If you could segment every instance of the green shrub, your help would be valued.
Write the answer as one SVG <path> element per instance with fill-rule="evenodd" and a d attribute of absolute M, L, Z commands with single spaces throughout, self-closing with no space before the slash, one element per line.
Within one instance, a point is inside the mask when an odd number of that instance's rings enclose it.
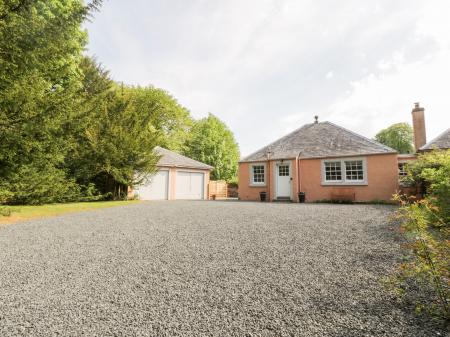
<path fill-rule="evenodd" d="M 405 247 L 409 250 L 410 254 L 405 262 L 401 264 L 391 279 L 391 283 L 397 291 L 414 303 L 418 312 L 426 311 L 450 321 L 450 150 L 446 151 L 435 151 L 419 156 L 417 162 L 408 166 L 408 181 L 421 185 L 425 194 L 424 199 L 419 201 L 398 195 L 393 198 L 400 203 L 400 207 L 395 217 L 401 221 L 401 228 L 407 240 Z"/>
<path fill-rule="evenodd" d="M 10 216 L 11 214 L 11 209 L 9 207 L 5 206 L 0 206 L 0 216 Z"/>
<path fill-rule="evenodd" d="M 433 205 L 437 207 L 437 211 L 439 215 L 446 223 L 450 222 L 450 149 L 448 150 L 436 150 L 419 156 L 417 161 L 407 166 L 408 174 L 404 181 L 421 186 L 423 192 L 428 200 L 432 201 Z"/>
<path fill-rule="evenodd" d="M 40 170 L 34 166 L 22 166 L 16 174 L 11 174 L 7 182 L 4 182 L 0 187 L 0 204 L 31 205 L 36 205 L 54 203 L 60 203 L 82 201 L 92 201 L 105 200 L 111 197 L 109 194 L 103 195 L 99 194 L 94 184 L 90 184 L 83 186 L 76 183 L 74 179 L 67 178 L 64 171 L 54 168 L 48 167 L 44 170 Z"/>

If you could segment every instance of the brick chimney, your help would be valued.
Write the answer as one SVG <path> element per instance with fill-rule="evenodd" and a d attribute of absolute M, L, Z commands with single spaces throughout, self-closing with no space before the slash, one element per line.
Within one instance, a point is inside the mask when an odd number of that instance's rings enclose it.
<path fill-rule="evenodd" d="M 415 103 L 414 109 L 412 111 L 413 125 L 415 150 L 418 151 L 420 147 L 421 147 L 426 144 L 426 132 L 425 125 L 424 110 L 425 110 L 422 106 L 421 108 L 419 103 Z"/>

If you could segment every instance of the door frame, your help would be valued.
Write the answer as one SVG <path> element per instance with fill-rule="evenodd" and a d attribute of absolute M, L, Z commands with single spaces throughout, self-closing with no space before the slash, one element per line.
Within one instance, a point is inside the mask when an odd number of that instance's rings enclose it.
<path fill-rule="evenodd" d="M 285 160 L 281 161 L 278 161 L 274 163 L 275 169 L 273 170 L 275 190 L 275 199 L 279 197 L 287 197 L 278 195 L 278 183 L 279 173 L 278 175 L 280 165 L 285 165 L 289 166 L 289 177 L 290 191 L 288 196 L 292 201 L 293 199 L 293 195 L 292 197 L 293 189 L 293 184 L 292 186 L 293 179 L 292 164 L 291 160 Z"/>

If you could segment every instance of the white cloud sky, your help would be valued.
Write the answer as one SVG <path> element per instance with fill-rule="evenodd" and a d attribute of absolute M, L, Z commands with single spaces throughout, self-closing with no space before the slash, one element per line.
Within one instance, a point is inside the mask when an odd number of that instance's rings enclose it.
<path fill-rule="evenodd" d="M 110 0 L 105 2 L 101 11 L 87 27 L 90 37 L 88 53 L 96 56 L 111 72 L 114 79 L 125 83 L 145 85 L 151 84 L 169 91 L 199 119 L 211 112 L 226 122 L 235 135 L 244 156 L 303 124 L 312 122 L 315 114 L 319 115 L 320 120 L 328 120 L 372 138 L 378 130 L 396 122 L 410 122 L 413 103 L 419 100 L 425 108 L 428 140 L 450 127 L 450 99 L 449 95 L 450 65 L 450 1 L 399 0 L 369 1 L 353 0 L 342 2 L 327 0 L 229 0 L 225 1 L 141 0 L 128 1 Z"/>

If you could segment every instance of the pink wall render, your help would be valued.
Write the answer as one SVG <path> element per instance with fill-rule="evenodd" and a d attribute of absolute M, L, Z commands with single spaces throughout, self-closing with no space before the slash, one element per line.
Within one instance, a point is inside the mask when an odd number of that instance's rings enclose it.
<path fill-rule="evenodd" d="M 358 158 L 365 158 L 367 167 L 367 185 L 336 185 L 330 186 L 322 184 L 322 159 L 302 159 L 298 160 L 294 159 L 284 160 L 284 163 L 291 162 L 291 200 L 298 201 L 299 184 L 301 191 L 306 193 L 306 201 L 331 200 L 333 195 L 342 191 L 354 193 L 355 201 L 368 201 L 379 200 L 390 201 L 392 196 L 398 189 L 398 162 L 396 153 L 391 153 L 387 154 L 358 156 Z M 276 199 L 275 186 L 276 175 L 274 174 L 277 161 L 261 162 L 266 164 L 265 186 L 251 186 L 250 181 L 250 165 L 257 163 L 243 162 L 239 164 L 239 198 L 242 200 L 260 200 L 259 194 L 262 190 L 271 194 L 269 200 Z M 326 158 L 326 160 L 341 159 L 346 157 L 340 157 L 338 158 Z"/>
<path fill-rule="evenodd" d="M 387 201 L 391 200 L 392 196 L 398 189 L 398 169 L 397 154 L 385 154 L 383 155 L 373 155 L 365 156 L 367 165 L 367 185 L 338 185 L 334 186 L 322 185 L 322 181 L 321 170 L 322 160 L 318 159 L 308 159 L 300 160 L 300 176 L 302 177 L 301 186 L 302 191 L 306 193 L 306 201 L 325 200 L 332 199 L 332 194 L 338 192 L 339 189 L 352 190 L 355 195 L 355 201 L 365 201 L 382 200 Z"/>

